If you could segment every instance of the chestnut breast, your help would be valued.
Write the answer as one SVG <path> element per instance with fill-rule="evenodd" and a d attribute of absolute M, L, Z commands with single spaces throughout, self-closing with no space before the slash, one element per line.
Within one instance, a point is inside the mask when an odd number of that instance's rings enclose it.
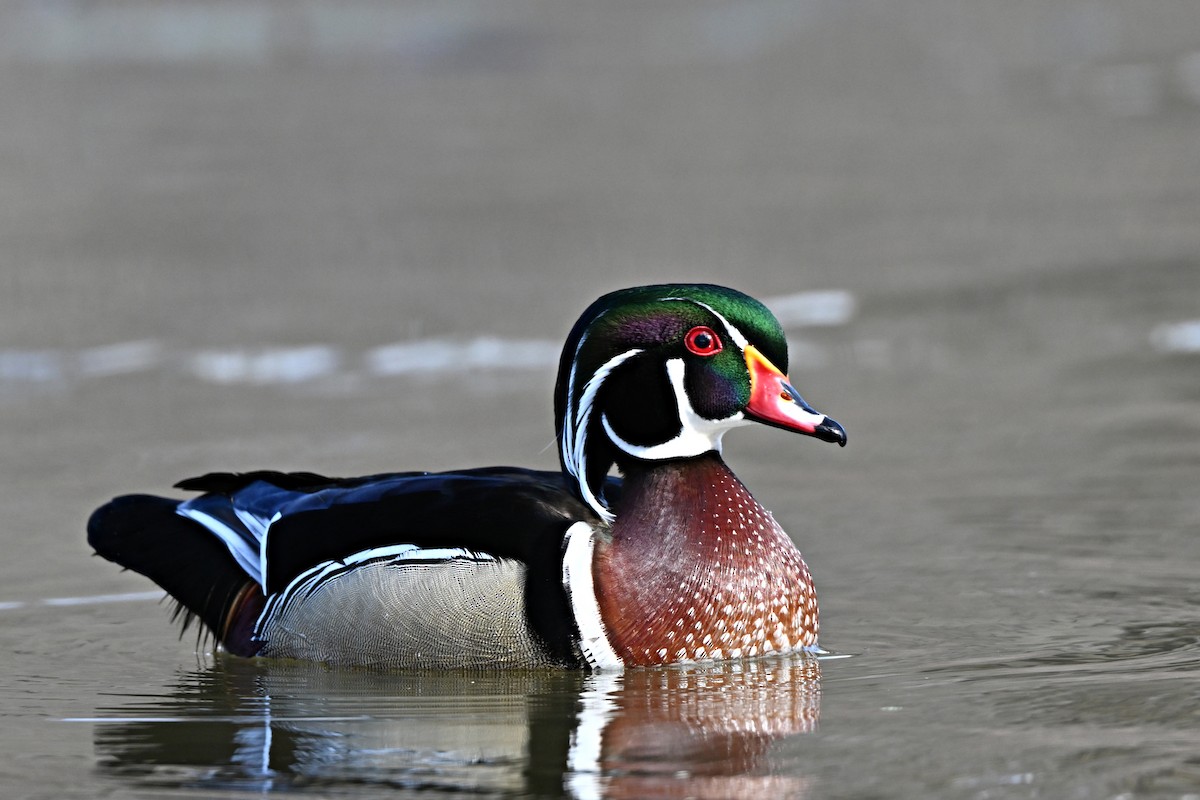
<path fill-rule="evenodd" d="M 597 541 L 594 571 L 596 594 L 610 643 L 627 666 L 748 657 L 773 652 L 788 652 L 815 645 L 819 626 L 817 601 L 808 568 L 797 548 L 767 510 L 760 505 L 715 452 L 700 458 L 629 471 L 610 539 Z"/>

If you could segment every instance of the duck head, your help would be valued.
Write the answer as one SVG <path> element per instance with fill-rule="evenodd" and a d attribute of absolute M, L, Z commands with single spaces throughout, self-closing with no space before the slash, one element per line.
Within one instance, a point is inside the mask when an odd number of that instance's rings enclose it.
<path fill-rule="evenodd" d="M 651 462 L 693 458 L 720 449 L 725 431 L 754 421 L 845 446 L 847 433 L 837 422 L 811 408 L 787 379 L 787 345 L 781 325 L 761 302 L 735 290 L 708 284 L 666 284 L 625 289 L 602 296 L 584 311 L 568 337 L 560 361 L 555 396 L 556 429 L 562 468 L 573 480 L 582 499 L 606 520 L 614 519 L 601 490 L 612 465 L 621 469 L 632 462 Z"/>

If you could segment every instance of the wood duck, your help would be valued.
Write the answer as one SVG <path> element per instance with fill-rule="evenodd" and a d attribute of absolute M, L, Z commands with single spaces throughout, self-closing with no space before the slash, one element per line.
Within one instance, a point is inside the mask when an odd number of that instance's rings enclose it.
<path fill-rule="evenodd" d="M 226 651 L 241 656 L 300 658 L 336 664 L 400 668 L 568 667 L 600 670 L 740 658 L 817 649 L 818 606 L 808 567 L 789 537 L 720 458 L 723 434 L 753 421 L 845 446 L 845 429 L 807 404 L 786 377 L 787 347 L 781 326 L 763 304 L 742 293 L 715 285 L 681 284 L 637 287 L 606 294 L 585 310 L 567 337 L 558 370 L 554 407 L 561 472 L 498 467 L 436 473 L 394 473 L 347 479 L 281 472 L 214 473 L 175 484 L 201 495 L 184 501 L 143 495 L 120 496 L 93 513 L 88 524 L 89 542 L 101 556 L 149 577 L 173 597 L 185 624 L 198 617 Z"/>

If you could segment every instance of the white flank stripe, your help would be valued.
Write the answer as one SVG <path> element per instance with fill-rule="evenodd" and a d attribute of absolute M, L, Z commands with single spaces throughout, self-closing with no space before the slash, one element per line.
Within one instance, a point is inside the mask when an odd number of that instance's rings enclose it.
<path fill-rule="evenodd" d="M 594 542 L 594 530 L 586 523 L 581 521 L 573 524 L 566 533 L 566 545 L 563 561 L 563 584 L 569 596 L 574 616 L 581 635 L 580 646 L 590 667 L 599 670 L 623 670 L 624 665 L 608 641 L 595 592 L 592 573 Z"/>
<path fill-rule="evenodd" d="M 298 596 L 315 589 L 330 576 L 365 562 L 389 558 L 395 561 L 446 561 L 456 558 L 466 558 L 476 561 L 498 561 L 495 556 L 459 548 L 424 548 L 411 544 L 399 544 L 360 551 L 342 560 L 323 562 L 305 571 L 292 580 L 284 590 L 270 598 L 257 623 L 255 633 L 259 632 L 264 622 L 274 617 Z"/>

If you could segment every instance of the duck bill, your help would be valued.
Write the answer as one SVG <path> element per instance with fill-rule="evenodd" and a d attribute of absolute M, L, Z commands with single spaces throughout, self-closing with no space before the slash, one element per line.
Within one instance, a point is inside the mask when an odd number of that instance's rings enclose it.
<path fill-rule="evenodd" d="M 845 446 L 847 439 L 845 430 L 840 424 L 809 406 L 790 382 L 788 378 L 752 345 L 748 345 L 743 349 L 751 383 L 751 400 L 743 411 L 747 418 L 772 426 L 801 433 L 829 442 Z"/>

